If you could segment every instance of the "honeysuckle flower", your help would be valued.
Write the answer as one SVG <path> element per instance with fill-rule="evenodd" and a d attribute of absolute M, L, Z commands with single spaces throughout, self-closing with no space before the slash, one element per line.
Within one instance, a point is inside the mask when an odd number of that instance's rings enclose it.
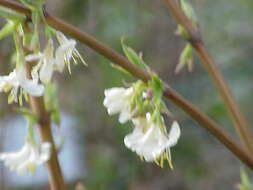
<path fill-rule="evenodd" d="M 76 58 L 80 59 L 82 63 L 86 65 L 86 63 L 78 51 L 75 47 L 76 45 L 76 41 L 73 39 L 67 39 L 65 35 L 62 33 L 58 31 L 56 32 L 56 36 L 60 45 L 57 49 L 55 53 L 55 61 L 56 69 L 61 72 L 62 72 L 65 66 L 66 63 L 69 71 L 70 72 L 71 72 L 71 68 L 70 67 L 72 58 L 75 64 L 76 62 L 77 64 Z"/>
<path fill-rule="evenodd" d="M 143 159 L 148 162 L 154 162 L 163 163 L 163 160 L 166 159 L 168 160 L 171 167 L 172 167 L 171 162 L 170 148 L 176 144 L 180 135 L 180 131 L 179 124 L 175 121 L 173 122 L 170 131 L 168 135 L 166 131 L 165 126 L 162 127 L 155 123 L 151 121 L 149 112 L 147 113 L 145 119 L 144 117 L 138 118 L 132 120 L 135 126 L 133 132 L 125 137 L 124 140 L 125 145 L 134 152 L 135 152 Z"/>
<path fill-rule="evenodd" d="M 55 63 L 54 56 L 54 50 L 53 41 L 50 39 L 43 53 L 43 58 L 41 64 L 42 64 L 39 73 L 40 79 L 43 83 L 47 83 L 50 82 L 51 79 L 53 74 L 54 64 Z"/>
<path fill-rule="evenodd" d="M 26 56 L 25 59 L 28 62 L 37 62 L 37 65 L 34 66 L 31 73 L 33 78 L 38 81 L 39 78 L 43 83 L 47 83 L 50 82 L 51 79 L 53 74 L 55 62 L 54 53 L 54 48 L 52 39 L 50 39 L 47 44 L 46 48 L 44 49 L 43 53 L 40 52 L 35 54 L 31 54 Z"/>
<path fill-rule="evenodd" d="M 36 170 L 37 166 L 38 166 L 46 162 L 50 159 L 51 151 L 51 144 L 46 142 L 41 144 L 40 146 L 36 146 L 36 145 L 27 141 L 21 149 L 20 151 L 11 153 L 4 153 L 0 154 L 0 161 L 3 161 L 6 167 L 7 167 L 12 171 L 16 172 L 21 175 L 27 173 L 29 173 L 34 174 Z"/>
<path fill-rule="evenodd" d="M 133 114 L 131 111 L 130 99 L 132 94 L 133 94 L 133 88 L 131 87 L 129 88 L 114 88 L 108 89 L 104 91 L 105 97 L 103 104 L 107 109 L 109 115 L 113 115 L 119 113 L 119 121 L 120 123 L 124 123 L 130 119 L 132 119 L 131 118 Z"/>
<path fill-rule="evenodd" d="M 44 92 L 44 86 L 39 84 L 38 84 L 36 80 L 33 80 L 27 79 L 26 74 L 24 68 L 18 68 L 20 69 L 16 69 L 7 76 L 0 76 L 0 92 L 6 92 L 10 91 L 10 102 L 14 101 L 17 102 L 18 102 L 18 98 L 22 97 L 23 92 L 27 93 L 33 96 L 42 96 Z"/>

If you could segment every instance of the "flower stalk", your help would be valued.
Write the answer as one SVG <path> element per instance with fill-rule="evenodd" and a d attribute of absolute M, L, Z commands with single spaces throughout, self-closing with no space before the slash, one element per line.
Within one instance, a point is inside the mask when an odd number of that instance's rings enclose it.
<path fill-rule="evenodd" d="M 168 84 L 164 84 L 164 97 L 182 109 L 195 120 L 210 133 L 215 137 L 233 153 L 239 159 L 250 168 L 253 169 L 253 159 L 243 148 L 238 145 L 212 120 L 208 116 L 197 109 L 196 107 L 186 100 L 174 90 L 170 88 Z M 133 75 L 133 76 L 142 80 L 147 81 L 151 79 L 150 74 L 140 69 L 129 61 L 124 57 L 109 47 L 95 39 L 95 38 L 73 26 L 57 18 L 50 15 L 46 12 L 44 12 L 46 20 L 48 24 L 56 29 L 69 35 L 76 39 L 85 44 L 98 53 L 106 57 L 111 61 L 123 68 Z M 31 12 L 26 8 L 20 4 L 9 0 L 0 0 L 0 6 L 3 6 L 24 14 L 30 16 Z M 34 106 L 37 111 L 40 113 L 39 109 L 36 108 L 37 106 Z M 38 108 L 40 104 L 38 100 L 38 106 Z"/>

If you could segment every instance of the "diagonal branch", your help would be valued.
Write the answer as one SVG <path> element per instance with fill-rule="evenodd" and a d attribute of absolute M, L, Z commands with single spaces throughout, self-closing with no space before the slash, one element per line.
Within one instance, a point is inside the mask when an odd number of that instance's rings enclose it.
<path fill-rule="evenodd" d="M 164 97 L 169 100 L 176 105 L 181 108 L 194 119 L 203 127 L 219 140 L 223 144 L 239 159 L 250 168 L 253 169 L 253 158 L 243 149 L 238 145 L 213 121 L 206 115 L 200 111 L 193 105 L 186 100 L 175 91 L 166 84 L 164 84 L 165 91 L 164 92 Z M 73 26 L 68 24 L 61 20 L 48 14 L 49 13 L 45 12 L 45 16 L 48 24 L 56 29 L 68 34 L 74 38 L 85 44 L 95 51 L 102 55 L 106 57 L 111 61 L 123 68 L 133 75 L 135 77 L 144 81 L 148 81 L 151 77 L 150 74 L 142 70 L 141 70 L 130 62 L 124 57 L 109 47 L 98 41 L 95 38 Z M 0 0 L 0 6 L 4 6 L 25 14 L 30 17 L 30 11 L 21 5 L 17 3 L 6 0 Z"/>
<path fill-rule="evenodd" d="M 206 69 L 214 83 L 222 98 L 233 121 L 235 129 L 240 138 L 242 144 L 247 151 L 252 154 L 253 152 L 253 135 L 248 127 L 247 122 L 245 118 L 240 110 L 238 105 L 229 88 L 217 66 L 208 51 L 202 39 L 199 31 L 193 28 L 192 23 L 186 16 L 181 9 L 177 1 L 175 0 L 163 0 L 165 4 L 172 16 L 179 24 L 185 28 L 190 36 L 189 42 L 190 42 L 192 46 L 195 50 L 201 61 L 201 62 Z"/>

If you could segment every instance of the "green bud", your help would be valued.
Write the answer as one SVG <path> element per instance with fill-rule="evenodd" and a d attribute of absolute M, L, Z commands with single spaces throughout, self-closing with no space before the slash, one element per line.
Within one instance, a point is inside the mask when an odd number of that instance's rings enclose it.
<path fill-rule="evenodd" d="M 197 26 L 197 24 L 198 20 L 195 12 L 191 4 L 186 0 L 180 0 L 180 3 L 182 10 L 185 14 L 192 22 L 195 27 Z"/>
<path fill-rule="evenodd" d="M 186 0 L 179 0 L 180 5 L 182 10 L 187 17 L 187 18 L 191 20 L 193 28 L 196 29 L 198 28 L 198 20 L 194 10 L 190 3 Z M 185 39 L 189 39 L 190 36 L 189 35 L 187 31 L 180 25 L 179 24 L 176 32 L 177 36 L 178 35 Z"/>
<path fill-rule="evenodd" d="M 180 25 L 179 26 L 178 24 L 177 29 L 175 33 L 176 35 L 180 36 L 184 39 L 186 39 L 186 40 L 190 38 L 190 37 L 189 33 L 185 30 L 185 28 Z"/>
<path fill-rule="evenodd" d="M 189 71 L 191 72 L 193 69 L 193 49 L 190 43 L 187 43 L 180 56 L 179 62 L 177 66 L 176 65 L 175 73 L 177 74 L 186 66 L 187 66 Z"/>

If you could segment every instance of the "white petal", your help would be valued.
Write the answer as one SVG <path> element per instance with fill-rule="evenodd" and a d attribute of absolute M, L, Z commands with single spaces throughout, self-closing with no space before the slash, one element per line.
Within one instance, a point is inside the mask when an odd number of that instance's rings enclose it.
<path fill-rule="evenodd" d="M 178 122 L 174 121 L 172 125 L 171 129 L 169 133 L 169 142 L 168 142 L 170 147 L 171 147 L 177 144 L 177 142 L 181 134 L 180 128 Z"/>
<path fill-rule="evenodd" d="M 44 63 L 41 68 L 39 73 L 40 75 L 40 79 L 43 83 L 47 83 L 50 82 L 53 74 L 53 64 L 48 62 L 49 63 Z"/>
<path fill-rule="evenodd" d="M 39 84 L 37 84 L 33 81 L 31 80 L 27 80 L 25 81 L 21 84 L 21 87 L 29 94 L 33 96 L 42 96 L 44 92 L 44 86 Z"/>
<path fill-rule="evenodd" d="M 122 110 L 119 116 L 119 122 L 123 124 L 124 123 L 128 121 L 131 117 L 132 116 L 130 112 L 127 110 Z"/>
<path fill-rule="evenodd" d="M 6 166 L 12 168 L 10 169 L 15 170 L 17 166 L 21 163 L 22 163 L 26 160 L 30 153 L 30 148 L 28 144 L 25 144 L 19 152 L 13 153 L 5 153 L 0 155 L 0 160 L 4 162 Z"/>
<path fill-rule="evenodd" d="M 53 56 L 54 50 L 53 41 L 50 39 L 47 44 L 46 49 L 45 47 L 43 58 L 43 62 L 42 66 L 40 70 L 40 78 L 42 82 L 47 83 L 50 81 L 53 73 L 54 58 Z"/>
<path fill-rule="evenodd" d="M 15 153 L 11 153 L 1 154 L 0 157 L 0 161 L 4 161 L 5 165 L 10 168 L 10 170 L 17 172 L 19 174 L 24 174 L 25 172 L 29 172 L 33 174 L 35 171 L 37 166 L 46 162 L 50 157 L 51 151 L 51 147 L 50 143 L 43 143 L 40 148 L 35 145 L 28 142 L 26 142 L 22 149 L 19 152 Z"/>
<path fill-rule="evenodd" d="M 135 151 L 135 148 L 134 148 L 138 143 L 140 139 L 143 135 L 143 132 L 141 128 L 135 127 L 132 133 L 127 135 L 124 139 L 124 142 L 127 147 L 133 151 Z"/>
<path fill-rule="evenodd" d="M 113 115 L 120 112 L 124 109 L 125 109 L 125 102 L 121 101 L 116 101 L 114 102 L 113 102 L 107 106 L 108 113 L 109 115 Z"/>
<path fill-rule="evenodd" d="M 115 87 L 115 88 L 106 89 L 104 92 L 105 96 L 107 97 L 122 96 L 126 91 L 126 89 L 124 88 L 119 88 Z"/>
<path fill-rule="evenodd" d="M 50 145 L 52 144 L 45 142 L 47 143 L 43 143 L 41 146 L 41 150 L 39 158 L 37 161 L 38 164 L 41 164 L 48 161 L 50 159 L 52 146 Z"/>
<path fill-rule="evenodd" d="M 30 54 L 25 57 L 25 61 L 28 62 L 32 62 L 40 60 L 43 56 L 42 53 L 38 53 L 36 54 Z"/>

